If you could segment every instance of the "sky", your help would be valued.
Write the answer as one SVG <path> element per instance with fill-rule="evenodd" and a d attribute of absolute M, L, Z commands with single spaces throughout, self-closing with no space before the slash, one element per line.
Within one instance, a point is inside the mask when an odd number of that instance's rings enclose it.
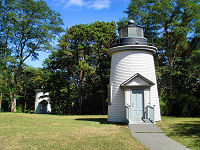
<path fill-rule="evenodd" d="M 55 11 L 60 13 L 63 20 L 64 24 L 62 27 L 65 29 L 77 24 L 88 24 L 92 23 L 96 21 L 100 21 L 109 22 L 114 21 L 116 22 L 120 20 L 120 18 L 127 17 L 127 14 L 123 13 L 125 11 L 129 4 L 131 0 L 45 0 L 50 8 Z M 45 59 L 50 55 L 50 52 L 39 52 L 39 60 L 32 61 L 31 58 L 27 59 L 26 64 L 33 67 L 37 68 L 38 67 L 42 67 L 42 64 Z M 52 43 L 54 46 L 58 42 L 54 41 L 56 42 Z"/>

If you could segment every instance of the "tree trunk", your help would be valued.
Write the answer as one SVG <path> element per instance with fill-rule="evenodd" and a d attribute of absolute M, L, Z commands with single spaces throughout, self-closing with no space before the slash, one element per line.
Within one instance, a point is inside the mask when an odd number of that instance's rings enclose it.
<path fill-rule="evenodd" d="M 13 96 L 11 87 L 11 83 L 10 78 L 8 78 L 8 82 L 9 94 L 10 99 L 11 103 L 11 111 L 12 113 L 12 109 L 13 103 L 12 105 L 13 100 Z"/>
<path fill-rule="evenodd" d="M 174 94 L 173 93 L 173 82 L 172 73 L 170 76 L 170 95 Z"/>
<path fill-rule="evenodd" d="M 83 87 L 82 89 L 83 75 L 84 72 L 81 68 L 79 78 L 79 116 L 82 112 L 82 108 L 83 96 Z"/>
<path fill-rule="evenodd" d="M 24 113 L 26 113 L 26 102 L 25 100 L 24 107 Z"/>
<path fill-rule="evenodd" d="M 27 93 L 26 86 L 27 88 L 26 84 L 27 80 L 25 80 L 25 84 L 24 89 L 25 89 L 24 94 L 24 103 L 23 112 L 26 113 L 26 99 L 27 95 L 26 97 Z"/>
<path fill-rule="evenodd" d="M 82 113 L 82 107 L 83 95 L 82 97 L 81 93 L 80 91 L 79 102 L 79 115 L 83 114 Z"/>
<path fill-rule="evenodd" d="M 16 83 L 14 78 L 13 89 L 13 95 L 11 101 L 11 112 L 16 112 Z"/>
<path fill-rule="evenodd" d="M 16 97 L 14 96 L 12 101 L 11 102 L 11 112 L 16 112 Z"/>

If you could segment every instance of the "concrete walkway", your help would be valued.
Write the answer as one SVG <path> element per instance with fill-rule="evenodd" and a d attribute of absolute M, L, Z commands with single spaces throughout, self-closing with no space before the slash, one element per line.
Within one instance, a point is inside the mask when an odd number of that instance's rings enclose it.
<path fill-rule="evenodd" d="M 190 149 L 182 145 L 170 138 L 165 135 L 157 125 L 153 124 L 133 124 L 128 126 L 133 136 L 140 142 L 144 145 L 151 150 L 188 150 Z"/>

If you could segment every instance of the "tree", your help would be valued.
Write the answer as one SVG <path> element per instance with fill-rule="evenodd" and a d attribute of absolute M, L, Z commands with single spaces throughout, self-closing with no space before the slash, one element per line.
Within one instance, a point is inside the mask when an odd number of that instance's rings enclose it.
<path fill-rule="evenodd" d="M 110 59 L 111 58 L 107 55 L 107 51 L 110 46 L 110 43 L 113 43 L 116 39 L 116 26 L 114 22 L 109 23 L 101 22 L 95 22 L 91 24 L 82 24 L 73 26 L 67 30 L 65 35 L 61 39 L 59 42 L 59 49 L 56 53 L 55 51 L 46 62 L 46 69 L 50 69 L 54 74 L 53 79 L 56 75 L 62 83 L 57 90 L 62 89 L 63 96 L 56 100 L 57 103 L 65 98 L 63 103 L 67 105 L 69 109 L 76 113 L 80 114 L 97 113 L 105 113 L 105 103 L 106 99 L 107 85 L 109 81 Z M 95 104 L 102 108 L 97 111 L 97 106 L 93 109 Z M 51 80 L 53 85 L 60 81 Z M 60 109 L 59 105 L 57 104 L 58 108 Z M 93 106 L 90 104 L 93 103 Z M 51 101 L 55 101 L 54 99 Z"/>
<path fill-rule="evenodd" d="M 50 92 L 51 105 L 52 109 L 52 113 L 57 114 L 75 114 L 74 110 L 75 100 L 77 97 L 77 93 L 75 89 L 75 85 L 73 83 L 73 72 L 74 72 L 73 68 L 74 64 L 73 63 L 73 59 L 71 59 L 71 56 L 69 52 L 64 49 L 59 49 L 58 51 L 54 51 L 45 61 L 44 63 L 44 67 L 45 71 L 49 72 L 46 86 L 44 88 L 48 91 Z"/>
<path fill-rule="evenodd" d="M 35 98 L 35 90 L 38 89 L 42 89 L 43 86 L 45 86 L 45 81 L 47 81 L 48 77 L 47 71 L 46 73 L 42 68 L 34 68 L 27 66 L 23 66 L 23 70 L 20 77 L 18 81 L 18 88 L 17 93 L 19 96 L 18 105 L 16 106 L 21 107 L 22 111 L 25 112 L 33 111 L 34 110 Z"/>
<path fill-rule="evenodd" d="M 194 84 L 199 86 L 199 77 L 198 73 L 195 73 L 193 68 L 191 64 L 193 57 L 195 51 L 199 49 L 200 35 L 200 6 L 199 1 L 195 0 L 158 0 L 132 0 L 127 9 L 124 13 L 127 13 L 129 18 L 135 20 L 136 23 L 145 27 L 145 35 L 151 42 L 152 38 L 156 47 L 158 47 L 158 53 L 156 57 L 157 68 L 160 93 L 161 100 L 163 100 L 165 104 L 169 106 L 168 109 L 168 114 L 179 115 L 182 113 L 183 107 L 178 108 L 180 102 L 178 99 L 184 94 L 192 95 L 196 95 L 193 86 Z M 198 100 L 200 97 L 195 96 Z"/>
<path fill-rule="evenodd" d="M 8 86 L 6 78 L 6 72 L 3 68 L 1 64 L 0 65 L 0 96 L 1 94 L 0 100 L 2 100 L 1 103 L 1 111 L 8 111 L 10 107 L 9 108 L 10 104 L 10 100 L 8 98 L 9 96 L 8 92 L 9 93 L 7 84 Z M 2 60 L 1 58 L 0 61 Z"/>
<path fill-rule="evenodd" d="M 36 1 L 34 0 L 0 0 L 0 10 L 1 14 L 0 19 L 0 43 L 2 44 L 1 51 L 3 59 L 3 65 L 7 73 L 8 86 L 9 88 L 11 103 L 11 111 L 14 112 L 16 111 L 16 93 L 18 81 L 22 71 L 22 66 L 25 61 L 30 57 L 37 60 L 38 55 L 38 51 L 50 50 L 51 48 L 50 43 L 62 30 L 61 26 L 63 23 L 61 18 L 59 14 L 51 10 L 43 0 Z"/>

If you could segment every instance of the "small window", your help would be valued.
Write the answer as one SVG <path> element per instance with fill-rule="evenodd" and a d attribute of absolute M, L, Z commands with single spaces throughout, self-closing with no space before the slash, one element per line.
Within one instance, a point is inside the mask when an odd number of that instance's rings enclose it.
<path fill-rule="evenodd" d="M 107 85 L 108 95 L 108 105 L 111 105 L 112 97 L 112 87 L 109 83 L 109 85 Z"/>

